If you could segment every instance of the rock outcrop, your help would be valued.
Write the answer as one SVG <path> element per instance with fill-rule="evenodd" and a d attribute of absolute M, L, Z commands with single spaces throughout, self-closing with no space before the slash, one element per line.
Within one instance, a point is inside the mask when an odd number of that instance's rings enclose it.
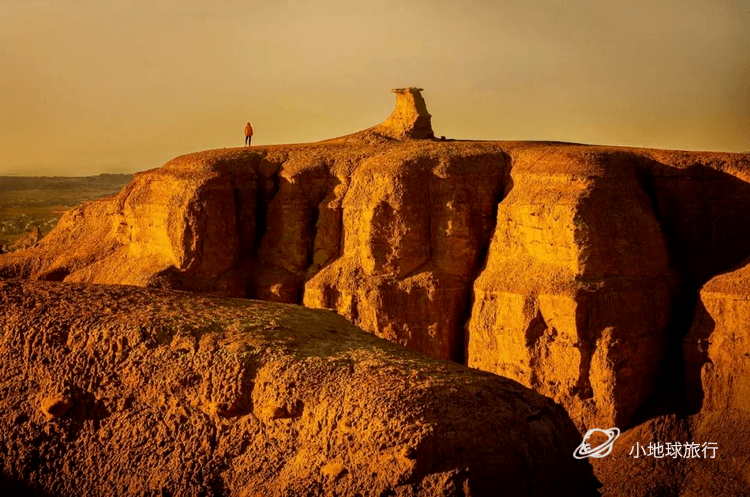
<path fill-rule="evenodd" d="M 420 92 L 424 89 L 410 87 L 391 90 L 397 95 L 396 107 L 387 120 L 373 129 L 376 133 L 400 140 L 409 139 L 424 139 L 435 138 L 431 125 L 431 115 L 427 112 L 426 104 Z"/>
<path fill-rule="evenodd" d="M 461 329 L 465 320 L 472 281 L 481 264 L 492 230 L 497 202 L 502 198 L 507 168 L 503 154 L 484 147 L 444 150 L 439 147 L 414 147 L 380 155 L 362 162 L 350 179 L 341 207 L 340 221 L 343 238 L 339 257 L 326 264 L 305 283 L 303 302 L 306 306 L 331 308 L 367 330 L 377 330 L 377 335 L 438 357 L 461 360 L 464 347 Z"/>
<path fill-rule="evenodd" d="M 686 367 L 686 387 L 689 406 L 693 412 L 698 411 L 695 431 L 706 441 L 716 443 L 721 449 L 722 457 L 711 461 L 707 469 L 712 473 L 701 479 L 694 478 L 696 484 L 701 483 L 706 489 L 706 494 L 733 494 L 733 486 L 710 483 L 726 481 L 726 474 L 733 477 L 732 484 L 746 493 L 750 487 L 750 454 L 747 449 L 750 445 L 750 328 L 750 265 L 746 260 L 744 265 L 709 280 L 701 289 L 692 327 L 684 342 L 684 352 Z"/>
<path fill-rule="evenodd" d="M 563 403 L 575 419 L 585 426 L 628 426 L 636 410 L 656 391 L 670 342 L 668 331 L 679 280 L 671 265 L 668 247 L 652 202 L 644 188 L 644 176 L 651 174 L 645 158 L 623 151 L 583 148 L 542 147 L 535 151 L 513 157 L 513 189 L 498 209 L 498 220 L 485 267 L 474 284 L 474 302 L 467 328 L 467 364 L 513 378 Z"/>
<path fill-rule="evenodd" d="M 337 309 L 358 325 L 383 336 L 443 358 L 461 359 L 464 346 L 461 329 L 466 317 L 472 281 L 481 263 L 493 228 L 496 205 L 502 196 L 508 169 L 503 152 L 494 144 L 458 144 L 427 141 L 388 142 L 379 145 L 333 144 L 212 151 L 180 157 L 157 170 L 141 173 L 114 199 L 92 202 L 72 210 L 35 249 L 5 256 L 0 261 L 0 275 L 46 280 L 152 286 L 292 303 Z M 403 312 L 406 304 L 411 308 L 409 317 Z"/>
<path fill-rule="evenodd" d="M 597 494 L 590 465 L 570 457 L 580 438 L 573 424 L 560 406 L 513 381 L 418 354 L 365 333 L 332 312 L 266 302 L 218 298 L 122 286 L 97 286 L 60 283 L 0 281 L 0 483 L 6 495 L 288 495 L 397 496 Z"/>
<path fill-rule="evenodd" d="M 747 325 L 750 321 L 750 265 L 745 265 L 737 269 L 720 275 L 712 279 L 702 287 L 693 325 L 685 341 L 685 352 L 689 397 L 692 408 L 704 412 L 714 412 L 732 410 L 742 412 L 750 418 L 750 330 Z"/>
<path fill-rule="evenodd" d="M 395 140 L 399 141 L 435 139 L 431 124 L 431 116 L 427 110 L 425 101 L 421 94 L 422 88 L 409 87 L 390 90 L 396 94 L 396 104 L 392 113 L 383 123 L 359 132 L 341 137 L 328 140 L 322 143 L 377 143 L 386 140 Z"/>
<path fill-rule="evenodd" d="M 685 378 L 682 341 L 690 328 L 699 288 L 712 277 L 733 267 L 750 254 L 750 155 L 684 152 L 532 142 L 466 142 L 421 139 L 425 112 L 416 89 L 397 94 L 400 106 L 386 123 L 349 136 L 315 144 L 215 150 L 178 157 L 161 168 L 139 174 L 116 198 L 84 204 L 64 217 L 57 228 L 33 249 L 0 257 L 0 276 L 73 282 L 130 284 L 260 299 L 333 309 L 367 331 L 430 354 L 512 378 L 564 404 L 581 431 L 590 426 L 630 426 L 654 415 L 677 411 Z M 413 130 L 387 136 L 383 128 Z M 738 364 L 732 370 L 745 374 Z"/>

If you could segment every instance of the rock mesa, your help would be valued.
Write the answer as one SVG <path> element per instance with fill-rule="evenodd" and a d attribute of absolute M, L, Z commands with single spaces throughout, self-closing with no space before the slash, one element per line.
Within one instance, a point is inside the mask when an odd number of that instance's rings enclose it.
<path fill-rule="evenodd" d="M 724 324 L 740 304 L 719 304 L 708 291 L 712 279 L 750 256 L 750 155 L 656 150 L 538 142 L 473 142 L 428 140 L 429 117 L 418 89 L 397 92 L 397 108 L 385 123 L 349 136 L 315 144 L 212 150 L 179 157 L 158 169 L 141 173 L 116 197 L 82 205 L 65 216 L 55 230 L 32 249 L 0 257 L 0 276 L 72 282 L 128 284 L 252 298 L 332 309 L 367 331 L 423 352 L 514 379 L 563 404 L 579 427 L 632 426 L 661 412 L 681 409 L 683 390 L 711 389 L 731 371 L 747 379 L 747 364 L 737 340 L 720 341 Z M 683 355 L 683 344 L 700 301 L 717 325 L 712 346 L 729 354 L 705 373 L 695 373 Z M 735 380 L 726 398 L 741 403 L 743 381 Z M 698 340 L 707 333 L 694 328 Z"/>

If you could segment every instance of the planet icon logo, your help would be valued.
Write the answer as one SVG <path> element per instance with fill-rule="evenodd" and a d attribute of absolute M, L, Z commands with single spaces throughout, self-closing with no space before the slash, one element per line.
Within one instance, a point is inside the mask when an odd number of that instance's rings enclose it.
<path fill-rule="evenodd" d="M 591 457 L 598 458 L 603 458 L 610 454 L 612 450 L 614 442 L 619 436 L 620 432 L 619 428 L 614 427 L 609 429 L 599 429 L 597 428 L 589 429 L 586 433 L 581 444 L 576 449 L 573 454 L 576 459 L 582 459 Z M 588 441 L 595 433 L 600 433 L 607 437 L 607 440 L 597 446 L 592 448 Z"/>

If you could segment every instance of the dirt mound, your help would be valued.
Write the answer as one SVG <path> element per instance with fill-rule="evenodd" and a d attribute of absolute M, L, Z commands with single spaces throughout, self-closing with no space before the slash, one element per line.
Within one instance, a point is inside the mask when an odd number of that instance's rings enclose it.
<path fill-rule="evenodd" d="M 209 297 L 130 287 L 0 281 L 0 386 L 0 468 L 4 487 L 32 494 L 61 496 L 146 494 L 191 495 L 498 495 L 593 494 L 594 482 L 589 464 L 570 457 L 580 437 L 560 406 L 513 381 L 421 355 L 362 332 L 334 313 L 275 303 Z"/>

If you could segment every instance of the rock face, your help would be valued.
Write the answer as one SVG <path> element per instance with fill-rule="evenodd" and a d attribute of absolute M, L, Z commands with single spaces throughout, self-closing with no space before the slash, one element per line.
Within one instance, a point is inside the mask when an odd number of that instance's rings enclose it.
<path fill-rule="evenodd" d="M 447 142 L 423 139 L 426 110 L 417 89 L 397 93 L 397 109 L 385 123 L 353 135 L 315 144 L 214 150 L 178 157 L 161 168 L 140 174 L 116 198 L 84 204 L 63 218 L 57 228 L 33 249 L 0 257 L 0 276 L 75 282 L 133 284 L 331 308 L 367 331 L 432 355 L 510 377 L 564 404 L 581 431 L 589 427 L 630 426 L 650 416 L 652 400 L 681 394 L 685 380 L 682 341 L 690 328 L 700 286 L 750 255 L 750 155 L 667 151 L 533 142 Z M 746 375 L 741 358 L 732 369 Z M 665 409 L 674 412 L 679 401 Z"/>
<path fill-rule="evenodd" d="M 114 199 L 85 204 L 63 217 L 58 226 L 33 250 L 2 256 L 0 275 L 73 282 L 130 284 L 207 292 L 225 296 L 248 297 L 337 309 L 358 325 L 383 336 L 443 358 L 461 359 L 463 348 L 462 328 L 467 314 L 472 281 L 482 261 L 494 223 L 494 213 L 507 177 L 506 157 L 496 145 L 388 141 L 380 145 L 332 144 L 245 150 L 212 151 L 178 158 L 161 168 L 141 174 Z"/>
<path fill-rule="evenodd" d="M 700 292 L 700 298 L 692 328 L 685 340 L 685 356 L 688 373 L 688 393 L 694 410 L 700 409 L 704 412 L 735 410 L 750 416 L 750 332 L 746 324 L 750 321 L 750 265 L 745 265 L 735 270 L 718 276 L 705 283 Z"/>
<path fill-rule="evenodd" d="M 498 220 L 484 270 L 474 284 L 474 303 L 467 329 L 468 365 L 516 379 L 563 403 L 582 426 L 623 426 L 629 422 L 635 410 L 653 393 L 668 344 L 667 329 L 676 280 L 670 265 L 668 249 L 651 202 L 638 180 L 639 159 L 611 152 L 582 154 L 568 150 L 546 149 L 513 162 L 514 188 L 498 208 Z"/>
<path fill-rule="evenodd" d="M 146 494 L 194 495 L 328 495 L 397 496 L 498 495 L 595 494 L 591 466 L 570 456 L 580 437 L 561 407 L 513 381 L 418 354 L 365 333 L 331 312 L 265 302 L 216 298 L 131 287 L 0 281 L 0 445 L 0 483 L 6 493 L 67 496 Z"/>
<path fill-rule="evenodd" d="M 628 426 L 645 403 L 661 389 L 667 392 L 683 388 L 681 341 L 690 325 L 694 292 L 704 279 L 730 267 L 750 252 L 750 238 L 740 225 L 750 220 L 750 156 L 576 147 L 545 146 L 535 150 L 509 151 L 513 189 L 498 207 L 498 219 L 484 270 L 474 283 L 474 303 L 467 325 L 467 364 L 513 378 L 561 402 L 581 427 Z"/>
<path fill-rule="evenodd" d="M 732 271 L 714 277 L 702 287 L 692 327 L 684 342 L 687 397 L 693 411 L 699 410 L 694 430 L 703 440 L 714 442 L 720 447 L 722 457 L 711 461 L 706 471 L 711 472 L 704 478 L 694 478 L 695 483 L 705 487 L 705 494 L 746 494 L 750 488 L 750 454 L 747 449 L 750 445 L 750 331 L 747 326 L 750 321 L 750 265 L 744 264 Z M 725 484 L 728 475 L 733 479 Z"/>
<path fill-rule="evenodd" d="M 385 122 L 375 127 L 374 131 L 382 135 L 401 140 L 408 139 L 422 139 L 435 138 L 431 125 L 431 115 L 427 112 L 426 104 L 420 92 L 424 89 L 410 87 L 391 90 L 398 96 L 395 109 Z"/>
<path fill-rule="evenodd" d="M 506 164 L 502 153 L 492 153 L 483 147 L 461 153 L 421 147 L 421 151 L 409 149 L 363 161 L 352 177 L 341 207 L 341 227 L 343 238 L 339 257 L 326 265 L 305 283 L 303 303 L 308 306 L 331 308 L 366 329 L 377 330 L 378 335 L 438 357 L 462 360 L 464 345 L 460 330 L 465 321 L 472 280 L 479 268 L 494 224 L 494 210 L 503 193 Z"/>

